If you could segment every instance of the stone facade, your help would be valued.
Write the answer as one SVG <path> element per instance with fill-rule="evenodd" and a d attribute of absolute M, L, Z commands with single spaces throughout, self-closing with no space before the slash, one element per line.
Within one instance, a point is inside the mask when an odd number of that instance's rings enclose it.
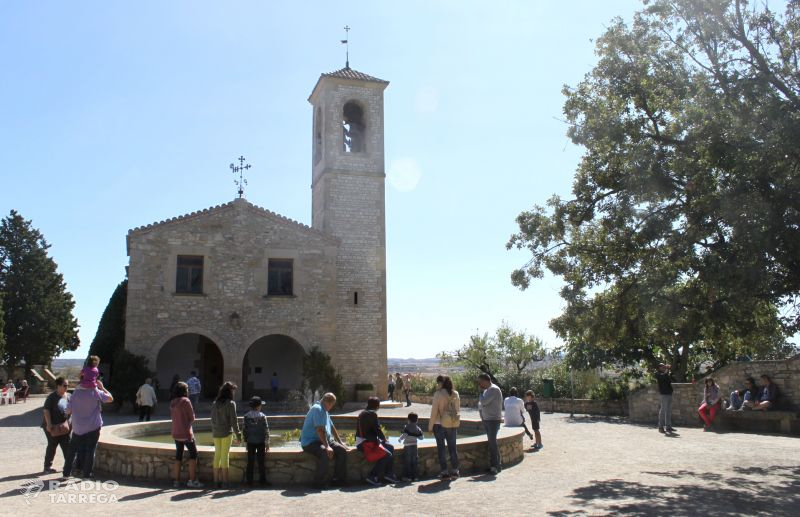
<path fill-rule="evenodd" d="M 761 374 L 768 374 L 778 386 L 780 396 L 779 409 L 800 411 L 800 356 L 792 359 L 780 361 L 757 361 L 732 363 L 710 374 L 717 382 L 724 399 L 727 399 L 731 391 L 743 388 L 745 378 L 751 376 L 758 381 Z M 702 426 L 697 411 L 702 399 L 703 387 L 703 378 L 694 383 L 673 383 L 672 421 L 677 425 L 688 426 Z M 656 386 L 648 386 L 629 394 L 629 415 L 632 422 L 657 424 L 659 405 L 659 394 Z M 793 432 L 800 431 L 795 428 Z"/>
<path fill-rule="evenodd" d="M 383 130 L 383 91 L 388 83 L 348 69 L 321 76 L 309 100 L 313 106 L 312 227 L 297 223 L 242 199 L 130 231 L 127 240 L 129 258 L 125 348 L 148 358 L 163 392 L 169 385 L 174 374 L 186 380 L 191 370 L 197 370 L 207 396 L 211 396 L 224 379 L 241 385 L 238 397 L 267 394 L 273 372 L 277 372 L 282 390 L 299 388 L 303 353 L 316 346 L 328 354 L 343 377 L 348 394 L 356 383 L 373 383 L 381 397 L 386 397 L 386 286 Z M 177 293 L 178 256 L 202 257 L 202 292 L 194 294 Z M 293 291 L 289 296 L 267 296 L 269 259 L 291 259 Z M 358 136 L 360 143 L 357 151 L 344 146 L 343 120 L 345 105 L 359 105 L 362 123 Z"/>
<path fill-rule="evenodd" d="M 95 471 L 113 478 L 124 477 L 169 482 L 174 461 L 174 446 L 136 440 L 137 436 L 149 433 L 169 433 L 170 421 L 137 424 L 127 424 L 104 427 L 98 446 L 95 463 Z M 315 468 L 315 460 L 298 447 L 273 448 L 266 456 L 267 478 L 274 484 L 307 484 L 311 482 Z M 459 438 L 457 442 L 461 473 L 479 472 L 489 467 L 488 449 L 485 435 Z M 498 439 L 502 465 L 507 466 L 518 464 L 524 456 L 522 428 L 501 428 Z M 432 477 L 440 473 L 435 443 L 427 432 L 427 439 L 418 446 L 420 478 Z M 352 447 L 348 455 L 348 481 L 355 482 L 365 479 L 372 465 L 365 461 L 361 452 Z M 200 480 L 206 482 L 212 479 L 213 446 L 198 446 L 198 473 Z M 230 481 L 237 482 L 242 480 L 246 464 L 246 453 L 243 448 L 233 447 L 230 454 Z M 269 417 L 270 429 L 292 429 L 302 427 L 303 417 Z M 381 417 L 381 424 L 398 433 L 407 420 L 402 417 Z M 394 466 L 396 476 L 402 476 L 402 463 L 403 445 L 397 445 Z M 336 425 L 354 427 L 356 417 L 352 416 L 333 417 Z M 482 431 L 482 422 L 462 419 L 461 427 Z M 209 419 L 200 419 L 193 424 L 196 432 L 210 429 Z M 420 418 L 420 426 L 427 430 L 427 419 Z M 333 474 L 333 461 L 330 468 Z M 184 461 L 184 480 L 186 466 Z"/>

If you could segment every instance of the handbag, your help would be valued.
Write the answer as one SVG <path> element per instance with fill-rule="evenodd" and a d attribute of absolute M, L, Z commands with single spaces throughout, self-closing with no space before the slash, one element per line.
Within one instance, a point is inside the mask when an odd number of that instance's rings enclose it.
<path fill-rule="evenodd" d="M 366 461 L 371 462 L 376 462 L 382 459 L 388 455 L 388 452 L 385 448 L 382 443 L 376 442 L 364 441 L 358 445 Z M 359 434 L 364 435 L 363 431 L 361 429 L 361 420 L 359 417 L 358 422 Z"/>
<path fill-rule="evenodd" d="M 54 426 L 50 432 L 50 436 L 57 437 L 62 436 L 70 433 L 71 429 L 69 421 L 65 421 L 61 423 Z"/>

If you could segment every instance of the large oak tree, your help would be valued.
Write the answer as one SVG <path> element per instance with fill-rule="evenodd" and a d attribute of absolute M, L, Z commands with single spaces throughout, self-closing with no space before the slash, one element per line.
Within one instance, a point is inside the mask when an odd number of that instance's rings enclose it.
<path fill-rule="evenodd" d="M 573 362 L 590 365 L 605 361 L 653 365 L 662 360 L 670 361 L 678 379 L 683 379 L 701 357 L 724 363 L 743 353 L 757 358 L 786 354 L 785 336 L 800 330 L 800 100 L 800 1 L 790 0 L 783 12 L 773 12 L 761 2 L 751 4 L 744 0 L 647 0 L 630 25 L 617 18 L 597 42 L 598 63 L 576 87 L 565 87 L 565 112 L 572 141 L 586 150 L 576 172 L 570 199 L 551 197 L 546 207 L 538 206 L 518 216 L 519 230 L 507 245 L 532 252 L 531 261 L 512 274 L 512 282 L 523 289 L 547 271 L 565 280 L 561 294 L 567 307 L 550 325 L 566 341 Z"/>

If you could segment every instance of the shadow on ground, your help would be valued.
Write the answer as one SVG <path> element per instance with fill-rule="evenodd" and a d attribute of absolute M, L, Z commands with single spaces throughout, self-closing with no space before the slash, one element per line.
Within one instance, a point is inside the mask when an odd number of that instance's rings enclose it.
<path fill-rule="evenodd" d="M 708 472 L 701 473 L 685 470 L 666 472 L 642 472 L 644 476 L 662 477 L 674 480 L 677 484 L 612 479 L 593 482 L 589 485 L 575 489 L 570 496 L 579 512 L 593 514 L 604 512 L 634 516 L 661 516 L 688 515 L 723 516 L 752 514 L 765 515 L 797 515 L 797 510 L 800 505 L 800 466 L 772 466 L 767 468 L 755 467 L 735 467 L 736 475 L 724 475 Z M 550 511 L 549 515 L 575 515 L 576 507 L 566 510 Z"/>

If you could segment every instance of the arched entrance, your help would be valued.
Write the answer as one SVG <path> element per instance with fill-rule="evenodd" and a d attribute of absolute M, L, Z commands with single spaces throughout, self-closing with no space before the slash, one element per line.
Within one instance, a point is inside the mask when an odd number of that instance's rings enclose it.
<path fill-rule="evenodd" d="M 243 360 L 242 379 L 242 395 L 245 400 L 253 396 L 258 395 L 267 400 L 272 400 L 271 385 L 273 373 L 277 373 L 279 389 L 278 400 L 284 398 L 287 392 L 300 389 L 302 382 L 302 365 L 305 352 L 302 346 L 294 339 L 288 336 L 279 334 L 274 334 L 257 339 L 248 349 Z"/>
<path fill-rule="evenodd" d="M 222 355 L 217 345 L 210 339 L 204 335 L 193 333 L 186 333 L 171 338 L 163 345 L 158 354 L 156 362 L 156 377 L 159 387 L 159 398 L 163 399 L 169 396 L 168 391 L 174 375 L 178 375 L 183 382 L 190 376 L 190 371 L 196 371 L 201 382 L 203 397 L 210 398 L 215 396 L 223 380 L 224 364 Z"/>

